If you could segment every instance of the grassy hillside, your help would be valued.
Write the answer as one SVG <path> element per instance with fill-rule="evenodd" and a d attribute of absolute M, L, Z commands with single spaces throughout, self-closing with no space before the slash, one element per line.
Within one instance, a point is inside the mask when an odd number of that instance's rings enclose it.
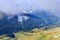
<path fill-rule="evenodd" d="M 34 29 L 28 32 L 20 31 L 22 32 L 14 33 L 16 37 L 17 38 L 10 38 L 5 36 L 7 35 L 4 35 L 0 36 L 0 40 L 60 40 L 60 28 L 52 28 L 54 29 L 46 30 Z"/>

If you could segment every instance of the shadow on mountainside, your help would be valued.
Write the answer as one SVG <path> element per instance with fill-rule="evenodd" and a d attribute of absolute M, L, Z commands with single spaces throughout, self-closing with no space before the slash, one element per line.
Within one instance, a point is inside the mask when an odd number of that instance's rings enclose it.
<path fill-rule="evenodd" d="M 39 14 L 36 16 L 36 14 L 33 15 L 32 14 L 21 14 L 21 16 L 26 16 L 30 18 L 26 20 L 23 18 L 23 20 L 22 23 L 18 21 L 18 15 L 13 16 L 12 18 L 9 19 L 7 19 L 8 18 L 8 16 L 5 16 L 0 20 L 0 35 L 6 34 L 8 36 L 13 38 L 15 38 L 14 33 L 19 32 L 19 31 L 29 31 L 35 28 L 39 28 L 39 29 L 43 27 L 45 27 L 50 25 L 51 26 L 51 25 L 55 25 L 58 20 L 58 18 L 57 17 L 51 17 L 51 19 L 49 19 L 50 18 L 50 16 L 48 15 L 47 14 L 45 15 L 45 13 L 43 12 L 44 15 L 41 15 L 43 13 Z M 40 18 L 39 16 L 41 16 Z M 55 19 L 55 20 L 52 20 Z M 40 15 L 38 16 L 38 15 Z M 39 12 L 40 13 L 40 12 Z M 44 16 L 45 15 L 45 16 Z M 57 19 L 56 18 L 57 18 Z"/>

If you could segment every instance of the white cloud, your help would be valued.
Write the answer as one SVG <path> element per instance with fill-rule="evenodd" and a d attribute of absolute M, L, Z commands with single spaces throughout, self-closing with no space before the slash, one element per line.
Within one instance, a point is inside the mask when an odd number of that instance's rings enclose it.
<path fill-rule="evenodd" d="M 7 13 L 8 15 L 8 13 L 11 14 L 15 14 L 21 12 L 23 10 L 29 10 L 34 9 L 32 10 L 39 9 L 43 9 L 53 12 L 54 14 L 59 15 L 60 13 L 60 0 L 0 0 L 0 11 L 3 11 Z M 59 14 L 57 14 L 57 13 L 58 13 Z"/>
<path fill-rule="evenodd" d="M 20 22 L 24 21 L 23 20 L 22 16 L 18 16 L 18 21 Z"/>
<path fill-rule="evenodd" d="M 26 16 L 23 16 L 19 15 L 18 17 L 18 21 L 21 22 L 26 20 L 30 18 Z"/>

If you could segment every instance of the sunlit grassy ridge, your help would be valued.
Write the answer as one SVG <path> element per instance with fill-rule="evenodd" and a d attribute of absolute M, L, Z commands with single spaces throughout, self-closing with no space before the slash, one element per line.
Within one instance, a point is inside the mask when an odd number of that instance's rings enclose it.
<path fill-rule="evenodd" d="M 34 29 L 28 32 L 20 31 L 22 32 L 14 33 L 16 37 L 17 38 L 10 38 L 5 36 L 7 35 L 0 36 L 0 40 L 60 40 L 60 28 L 52 28 L 54 29 L 46 30 Z"/>

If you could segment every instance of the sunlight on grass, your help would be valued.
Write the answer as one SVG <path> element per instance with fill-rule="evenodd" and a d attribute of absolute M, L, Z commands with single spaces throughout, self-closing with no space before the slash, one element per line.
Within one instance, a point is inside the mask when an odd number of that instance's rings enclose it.
<path fill-rule="evenodd" d="M 11 38 L 3 36 L 4 37 L 0 37 L 0 40 L 60 40 L 60 28 L 52 28 L 54 29 L 46 30 L 34 29 L 28 32 L 20 31 L 22 32 L 14 33 L 16 37 L 17 38 Z"/>

